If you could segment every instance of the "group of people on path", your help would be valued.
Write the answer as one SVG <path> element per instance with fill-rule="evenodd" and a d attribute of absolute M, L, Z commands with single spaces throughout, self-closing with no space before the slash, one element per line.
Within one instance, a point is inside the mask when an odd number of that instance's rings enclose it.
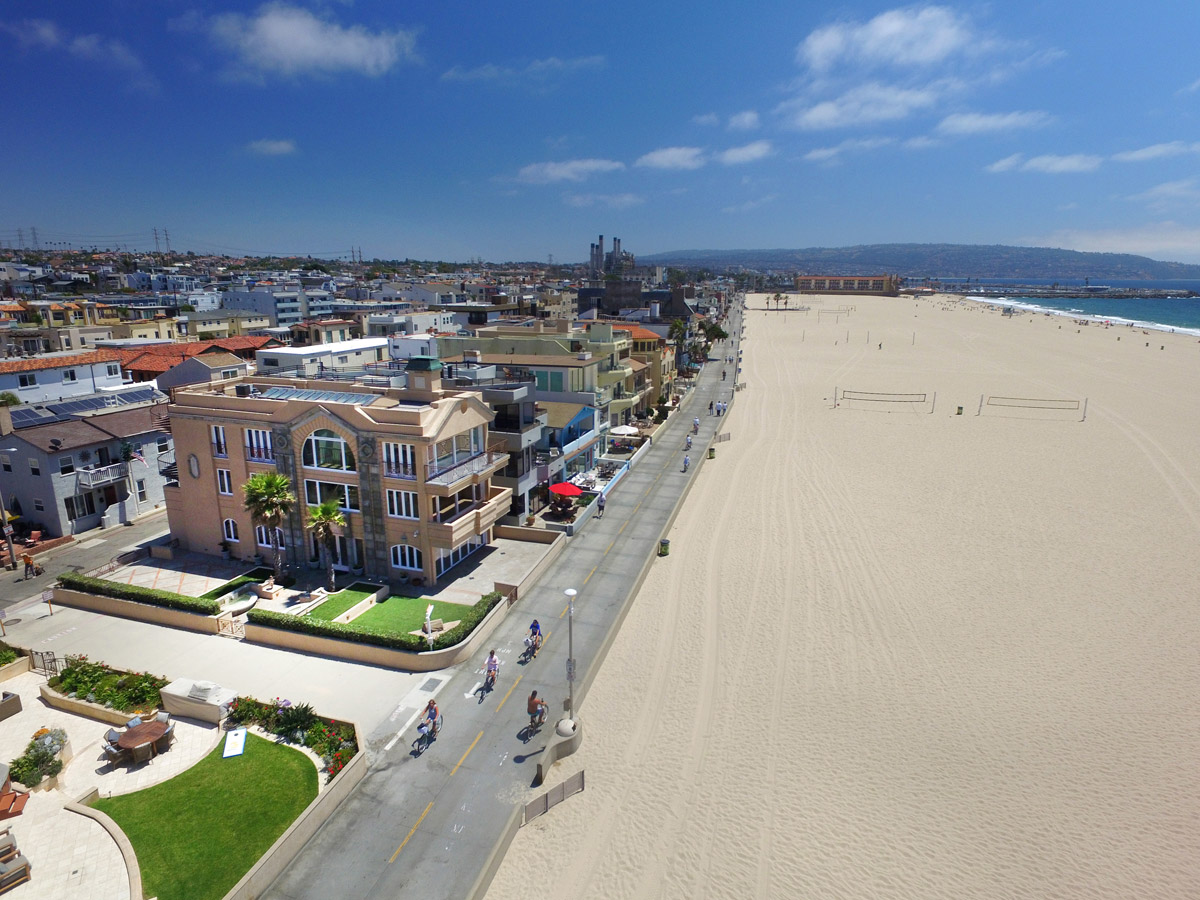
<path fill-rule="evenodd" d="M 710 401 L 708 409 L 709 415 L 713 415 L 715 409 L 715 415 L 722 416 L 723 412 L 727 410 L 727 402 L 718 400 L 716 401 Z"/>

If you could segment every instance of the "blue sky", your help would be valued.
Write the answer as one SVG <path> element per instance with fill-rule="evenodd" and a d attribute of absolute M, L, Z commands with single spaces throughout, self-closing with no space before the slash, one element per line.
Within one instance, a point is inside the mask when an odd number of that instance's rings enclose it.
<path fill-rule="evenodd" d="M 243 6 L 126 0 L 48 3 L 9 0 L 0 16 L 8 126 L 0 154 L 6 181 L 0 196 L 0 239 L 7 245 L 36 226 L 41 243 L 152 248 L 151 228 L 167 229 L 173 248 L 210 252 L 346 254 L 354 246 L 370 257 L 581 261 L 600 232 L 636 254 L 695 248 L 780 248 L 887 242 L 1009 243 L 1143 254 L 1200 263 L 1200 19 L 1189 3 L 1146 4 L 1136 12 L 1080 2 L 904 6 L 862 3 L 825 6 L 752 0 L 711 8 L 694 2 L 518 3 L 282 2 Z"/>

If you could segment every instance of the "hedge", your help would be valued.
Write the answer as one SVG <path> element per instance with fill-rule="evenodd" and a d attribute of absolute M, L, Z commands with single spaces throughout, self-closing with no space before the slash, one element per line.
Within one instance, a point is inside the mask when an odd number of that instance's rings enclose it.
<path fill-rule="evenodd" d="M 380 634 L 362 629 L 350 623 L 315 620 L 310 617 L 253 608 L 247 612 L 247 620 L 253 624 L 317 636 L 375 645 L 402 651 L 419 652 L 430 649 L 427 640 L 422 636 L 406 633 Z M 458 625 L 436 637 L 432 649 L 445 649 L 461 642 L 502 598 L 500 592 L 492 592 L 483 596 L 473 607 L 464 607 L 464 613 Z"/>
<path fill-rule="evenodd" d="M 97 578 L 90 577 L 70 572 L 63 572 L 58 577 L 58 584 L 62 587 L 96 595 L 104 596 L 205 615 L 215 615 L 221 610 L 216 600 L 197 598 L 185 595 Z"/>

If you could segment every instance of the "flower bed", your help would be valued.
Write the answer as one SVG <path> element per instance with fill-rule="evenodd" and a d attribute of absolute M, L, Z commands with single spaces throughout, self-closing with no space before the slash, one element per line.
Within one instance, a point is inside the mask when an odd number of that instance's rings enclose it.
<path fill-rule="evenodd" d="M 276 698 L 267 704 L 249 697 L 238 697 L 231 704 L 226 722 L 235 725 L 255 725 L 281 738 L 284 742 L 301 744 L 320 756 L 326 767 L 327 777 L 330 781 L 359 752 L 353 724 L 318 717 L 308 703 L 295 704 Z"/>
<path fill-rule="evenodd" d="M 62 729 L 41 728 L 34 734 L 23 755 L 11 761 L 9 765 L 9 776 L 29 789 L 43 782 L 43 778 L 54 778 L 62 769 L 65 761 L 59 756 L 68 745 L 67 733 Z"/>
<path fill-rule="evenodd" d="M 58 575 L 58 583 L 61 587 L 85 593 L 93 594 L 205 615 L 215 615 L 220 611 L 217 602 L 212 599 L 197 598 L 180 594 L 81 575 L 70 572 L 64 572 Z"/>
<path fill-rule="evenodd" d="M 20 654 L 14 649 L 0 641 L 0 666 L 8 665 L 16 660 Z"/>
<path fill-rule="evenodd" d="M 166 679 L 144 673 L 127 673 L 112 669 L 99 662 L 92 662 L 82 656 L 68 656 L 68 665 L 49 680 L 49 686 L 68 697 L 81 699 L 119 711 L 139 714 L 153 712 L 161 702 L 159 691 L 168 683 Z"/>

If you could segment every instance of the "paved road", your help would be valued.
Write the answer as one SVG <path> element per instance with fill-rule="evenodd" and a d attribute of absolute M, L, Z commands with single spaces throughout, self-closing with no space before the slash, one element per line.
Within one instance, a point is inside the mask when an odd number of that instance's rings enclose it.
<path fill-rule="evenodd" d="M 165 508 L 140 519 L 133 525 L 93 530 L 79 535 L 74 542 L 37 555 L 35 559 L 45 570 L 42 576 L 26 580 L 22 577 L 23 565 L 14 571 L 0 569 L 0 609 L 12 607 L 40 597 L 42 590 L 53 585 L 55 576 L 62 571 L 89 571 L 110 561 L 113 556 L 166 536 L 169 532 Z"/>
<path fill-rule="evenodd" d="M 492 644 L 502 661 L 499 680 L 490 694 L 480 691 L 485 650 L 469 663 L 433 675 L 396 710 L 393 735 L 373 734 L 370 743 L 376 752 L 370 773 L 264 897 L 276 900 L 337 896 L 343 898 L 462 898 L 471 895 L 516 804 L 527 801 L 541 751 L 565 700 L 568 623 L 564 589 L 577 588 L 572 638 L 578 670 L 576 708 L 597 670 L 604 650 L 692 479 L 701 476 L 705 451 L 723 419 L 706 415 L 709 400 L 732 399 L 734 366 L 723 383 L 720 363 L 709 363 L 700 377 L 696 389 L 638 466 L 613 489 L 604 518 L 591 521 L 496 631 Z M 444 732 L 423 754 L 412 750 L 412 721 L 428 696 L 436 696 L 445 719 Z M 527 734 L 526 698 L 534 688 L 551 702 L 551 723 L 531 739 Z M 518 661 L 528 623 L 536 616 L 549 634 L 539 658 L 525 664 Z M 700 417 L 700 435 L 694 439 L 690 472 L 682 473 L 685 436 L 695 416 Z M 728 341 L 715 352 L 737 354 Z M 732 328 L 741 327 L 735 312 Z"/>

